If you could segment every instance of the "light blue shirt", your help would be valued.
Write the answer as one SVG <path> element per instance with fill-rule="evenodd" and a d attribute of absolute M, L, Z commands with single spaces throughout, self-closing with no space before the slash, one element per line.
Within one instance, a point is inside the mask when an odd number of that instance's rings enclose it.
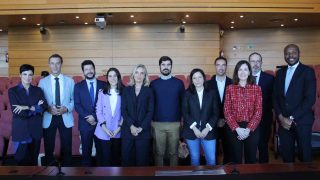
<path fill-rule="evenodd" d="M 284 93 L 286 94 L 290 84 L 291 80 L 296 69 L 299 64 L 299 61 L 298 63 L 292 66 L 289 66 L 289 64 L 286 72 L 285 85 L 285 91 Z"/>

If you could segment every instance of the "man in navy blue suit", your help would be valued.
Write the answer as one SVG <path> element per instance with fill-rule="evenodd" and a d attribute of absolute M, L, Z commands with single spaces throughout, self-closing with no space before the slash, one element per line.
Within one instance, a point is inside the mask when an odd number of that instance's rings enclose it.
<path fill-rule="evenodd" d="M 268 150 L 268 144 L 270 137 L 272 129 L 273 118 L 272 105 L 272 93 L 273 89 L 274 77 L 273 76 L 262 71 L 262 58 L 261 54 L 255 52 L 249 55 L 249 61 L 251 65 L 252 69 L 253 76 L 255 77 L 256 83 L 258 85 L 261 87 L 263 98 L 263 111 L 262 118 L 259 125 L 260 131 L 259 129 L 260 134 L 259 143 L 258 142 L 259 158 L 259 163 L 268 163 L 269 161 Z"/>
<path fill-rule="evenodd" d="M 81 138 L 82 148 L 82 166 L 91 166 L 91 158 L 93 142 L 95 138 L 94 133 L 97 122 L 96 114 L 95 109 L 96 104 L 99 90 L 105 87 L 106 83 L 95 78 L 95 67 L 94 63 L 90 60 L 86 60 L 82 62 L 81 66 L 85 79 L 75 85 L 74 92 L 74 99 L 75 109 L 79 116 L 79 129 Z M 94 142 L 97 144 L 97 141 Z M 99 155 L 99 152 L 96 153 Z"/>
<path fill-rule="evenodd" d="M 311 141 L 312 127 L 314 120 L 314 115 L 312 107 L 315 103 L 316 97 L 316 79 L 314 70 L 300 62 L 300 51 L 298 46 L 294 44 L 288 44 L 284 50 L 284 59 L 288 65 L 278 71 L 276 75 L 273 93 L 273 103 L 275 111 L 280 123 L 278 131 L 280 142 L 280 148 L 282 151 L 282 155 L 283 161 L 290 163 L 295 161 L 295 141 L 297 142 L 299 158 L 302 162 L 312 162 Z"/>

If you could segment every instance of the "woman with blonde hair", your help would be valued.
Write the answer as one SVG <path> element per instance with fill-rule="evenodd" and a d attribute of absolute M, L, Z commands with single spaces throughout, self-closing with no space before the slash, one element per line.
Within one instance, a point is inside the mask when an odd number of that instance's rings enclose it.
<path fill-rule="evenodd" d="M 150 82 L 148 76 L 147 70 L 145 66 L 140 64 L 134 68 L 130 78 L 129 86 L 123 90 L 121 105 L 121 110 L 123 118 L 123 123 L 121 131 L 122 147 L 122 166 L 149 166 L 149 153 L 151 134 L 151 120 L 153 116 L 154 106 L 154 102 L 153 91 L 149 86 Z"/>

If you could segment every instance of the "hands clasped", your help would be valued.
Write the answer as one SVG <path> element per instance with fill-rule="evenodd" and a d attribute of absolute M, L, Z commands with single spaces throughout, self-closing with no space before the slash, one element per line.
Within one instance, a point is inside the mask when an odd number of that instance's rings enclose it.
<path fill-rule="evenodd" d="M 138 136 L 139 133 L 142 132 L 142 128 L 141 127 L 137 127 L 133 125 L 131 125 L 130 128 L 131 134 L 134 136 Z"/>
<path fill-rule="evenodd" d="M 238 138 L 240 140 L 244 140 L 249 137 L 250 133 L 250 129 L 248 128 L 242 128 L 238 127 L 237 129 L 236 127 L 236 131 L 238 135 L 237 139 Z"/>
<path fill-rule="evenodd" d="M 208 129 L 210 128 L 205 127 L 207 128 L 205 128 L 201 131 L 196 127 L 195 126 L 191 129 L 193 130 L 196 137 L 202 139 L 204 139 L 207 135 L 210 130 Z"/>

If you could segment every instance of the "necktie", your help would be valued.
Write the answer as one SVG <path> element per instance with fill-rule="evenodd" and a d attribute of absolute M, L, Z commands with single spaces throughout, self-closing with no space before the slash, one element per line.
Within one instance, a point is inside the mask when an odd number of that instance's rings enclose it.
<path fill-rule="evenodd" d="M 293 67 L 288 67 L 286 74 L 285 83 L 285 94 L 286 94 L 292 78 L 293 74 Z"/>
<path fill-rule="evenodd" d="M 93 82 L 90 82 L 90 87 L 89 91 L 91 99 L 92 104 L 94 107 L 94 91 Z"/>
<path fill-rule="evenodd" d="M 257 76 L 253 76 L 255 81 L 255 84 L 259 85 L 258 84 Z"/>
<path fill-rule="evenodd" d="M 56 83 L 55 84 L 55 102 L 57 106 L 60 106 L 61 105 L 60 96 L 60 88 L 59 79 L 57 76 L 55 79 Z"/>

